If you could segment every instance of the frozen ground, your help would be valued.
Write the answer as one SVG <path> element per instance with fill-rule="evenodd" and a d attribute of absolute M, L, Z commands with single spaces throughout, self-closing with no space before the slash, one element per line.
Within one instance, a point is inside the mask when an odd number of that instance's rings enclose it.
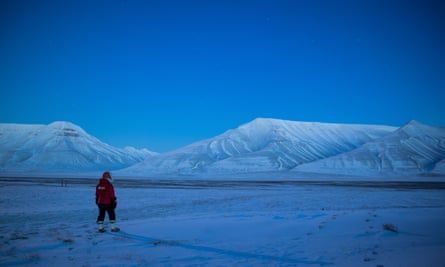
<path fill-rule="evenodd" d="M 97 180 L 66 180 L 68 186 L 62 187 L 60 181 L 43 179 L 20 181 L 0 179 L 0 266 L 7 266 L 363 266 L 445 266 L 445 191 L 443 183 L 338 183 L 248 182 L 189 181 L 184 183 L 172 181 L 154 182 L 116 181 L 115 187 L 118 198 L 117 216 L 122 233 L 97 233 L 95 222 L 97 211 L 94 202 L 94 187 Z M 397 228 L 397 232 L 384 230 L 383 224 L 391 224 Z"/>

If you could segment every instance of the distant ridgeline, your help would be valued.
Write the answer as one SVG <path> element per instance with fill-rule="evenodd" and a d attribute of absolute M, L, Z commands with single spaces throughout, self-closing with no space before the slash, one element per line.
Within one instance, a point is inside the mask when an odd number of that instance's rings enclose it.
<path fill-rule="evenodd" d="M 399 128 L 390 126 L 301 122 L 259 118 L 212 138 L 194 143 L 171 152 L 160 154 L 144 149 L 140 150 L 129 147 L 124 149 L 116 148 L 104 143 L 87 133 L 79 127 L 69 122 L 56 122 L 46 125 L 0 124 L 0 174 L 19 172 L 24 173 L 116 170 L 123 175 L 146 176 L 164 174 L 175 175 L 248 173 L 269 172 L 286 172 L 361 175 L 445 175 L 445 128 L 425 125 L 415 121 L 411 121 Z"/>

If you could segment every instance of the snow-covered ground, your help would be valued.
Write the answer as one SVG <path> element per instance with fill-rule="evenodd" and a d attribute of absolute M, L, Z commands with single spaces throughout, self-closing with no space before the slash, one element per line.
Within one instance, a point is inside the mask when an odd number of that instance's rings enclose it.
<path fill-rule="evenodd" d="M 445 259 L 445 189 L 420 188 L 393 183 L 386 186 L 360 183 L 344 186 L 332 184 L 319 185 L 287 182 L 279 183 L 243 183 L 194 182 L 180 183 L 170 182 L 154 183 L 115 181 L 115 187 L 118 198 L 117 214 L 119 225 L 123 231 L 119 233 L 97 233 L 95 223 L 97 212 L 94 202 L 94 189 L 96 180 L 83 180 L 75 185 L 71 179 L 65 188 L 61 184 L 35 179 L 30 182 L 7 181 L 0 179 L 0 266 L 259 266 L 444 266 Z M 391 224 L 397 228 L 397 232 L 385 230 L 384 224 Z"/>

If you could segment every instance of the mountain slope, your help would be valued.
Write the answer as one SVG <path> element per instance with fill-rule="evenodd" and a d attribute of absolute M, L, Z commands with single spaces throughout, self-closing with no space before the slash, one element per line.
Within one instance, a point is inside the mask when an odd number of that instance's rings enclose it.
<path fill-rule="evenodd" d="M 445 128 L 425 125 L 414 120 L 399 128 L 387 126 L 300 122 L 260 118 L 212 138 L 194 143 L 172 152 L 161 154 L 129 147 L 123 149 L 115 148 L 100 141 L 77 126 L 68 122 L 57 122 L 47 125 L 0 124 L 0 174 L 23 172 L 41 173 L 49 172 L 118 170 L 123 175 L 180 174 L 245 173 L 287 170 L 303 172 L 363 175 L 394 174 L 418 174 L 422 173 L 445 174 Z"/>
<path fill-rule="evenodd" d="M 251 122 L 212 138 L 195 143 L 175 151 L 150 158 L 125 170 L 128 173 L 187 173 L 207 171 L 216 172 L 242 172 L 280 170 L 287 170 L 304 163 L 313 161 L 346 152 L 356 148 L 367 142 L 386 135 L 392 132 L 397 128 L 386 126 L 318 123 L 302 122 L 258 118 Z"/>
<path fill-rule="evenodd" d="M 55 122 L 48 125 L 0 124 L 0 171 L 4 172 L 17 171 L 56 171 L 76 170 L 76 171 L 117 169 L 127 167 L 141 161 L 146 157 L 155 154 L 147 150 L 137 150 L 133 148 L 120 149 L 111 146 L 100 141 L 87 133 L 79 127 L 69 122 Z"/>
<path fill-rule="evenodd" d="M 415 121 L 411 121 L 390 135 L 383 137 L 367 143 L 360 147 L 349 152 L 296 167 L 294 170 L 323 173 L 356 174 L 401 173 L 425 173 L 430 172 L 443 173 L 444 168 L 445 150 L 445 128 L 425 125 Z"/>

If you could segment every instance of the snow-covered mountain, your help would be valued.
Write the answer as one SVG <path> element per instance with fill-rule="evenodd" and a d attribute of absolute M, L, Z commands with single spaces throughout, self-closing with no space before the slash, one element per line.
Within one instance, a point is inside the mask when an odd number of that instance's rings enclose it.
<path fill-rule="evenodd" d="M 290 170 L 301 164 L 315 161 L 350 151 L 359 147 L 366 143 L 394 132 L 397 128 L 388 126 L 370 125 L 338 124 L 301 122 L 260 118 L 234 129 L 213 138 L 194 143 L 178 150 L 153 157 L 124 170 L 127 174 L 172 173 L 217 172 L 251 172 L 285 170 Z"/>
<path fill-rule="evenodd" d="M 150 176 L 154 174 L 218 174 L 281 171 L 342 174 L 363 175 L 390 174 L 445 174 L 445 128 L 425 125 L 414 120 L 399 128 L 390 126 L 301 122 L 259 118 L 215 137 L 197 142 L 171 152 L 159 154 L 144 149 L 140 150 L 130 147 L 119 149 L 106 144 L 87 133 L 79 127 L 69 122 L 57 122 L 47 125 L 0 124 L 0 173 L 21 172 L 45 173 L 49 172 L 118 170 L 119 174 L 126 175 Z"/>
<path fill-rule="evenodd" d="M 445 173 L 445 128 L 425 125 L 415 121 L 411 121 L 396 131 L 388 135 L 365 144 L 351 151 L 334 156 L 298 166 L 294 170 L 321 173 L 356 174 L 372 175 L 381 173 L 388 174 L 400 174 L 441 173 Z"/>
<path fill-rule="evenodd" d="M 32 172 L 73 171 L 111 170 L 124 168 L 139 162 L 146 158 L 157 154 L 146 150 L 139 150 L 130 147 L 123 149 L 116 148 L 102 142 L 96 138 L 90 135 L 78 126 L 68 122 L 55 122 L 48 125 L 4 124 L 0 124 L 0 172 Z"/>

